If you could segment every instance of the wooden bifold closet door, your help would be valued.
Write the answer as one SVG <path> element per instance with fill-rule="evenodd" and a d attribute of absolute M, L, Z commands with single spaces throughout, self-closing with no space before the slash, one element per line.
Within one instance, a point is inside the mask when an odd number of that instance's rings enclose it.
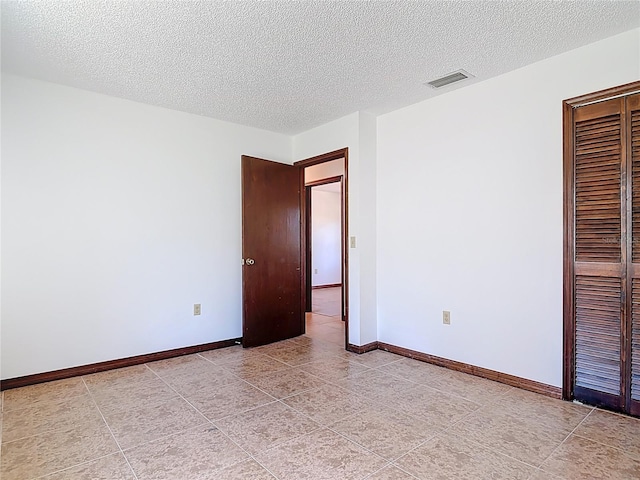
<path fill-rule="evenodd" d="M 564 274 L 565 343 L 563 397 L 606 407 L 640 416 L 640 93 L 626 94 L 640 91 L 640 82 L 613 90 L 605 100 L 607 92 L 565 101 L 565 256 Z"/>

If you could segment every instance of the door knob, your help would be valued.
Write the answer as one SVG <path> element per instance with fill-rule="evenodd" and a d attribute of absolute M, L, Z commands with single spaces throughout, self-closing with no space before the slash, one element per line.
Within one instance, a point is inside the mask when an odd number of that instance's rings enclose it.
<path fill-rule="evenodd" d="M 246 265 L 250 266 L 254 264 L 255 262 L 255 260 L 251 258 L 247 258 L 245 264 L 246 262 Z"/>

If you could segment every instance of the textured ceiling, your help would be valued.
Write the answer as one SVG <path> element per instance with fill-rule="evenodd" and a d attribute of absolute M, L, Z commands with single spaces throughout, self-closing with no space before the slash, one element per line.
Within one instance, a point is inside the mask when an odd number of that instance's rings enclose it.
<path fill-rule="evenodd" d="M 2 67 L 3 71 L 288 134 L 300 132 L 358 110 L 376 114 L 383 113 L 613 35 L 640 26 L 640 1 L 517 2 L 451 1 L 352 2 L 314 1 L 291 2 L 249 1 L 147 1 L 51 0 L 47 1 L 2 1 Z M 422 83 L 462 68 L 477 77 L 436 91 Z"/>

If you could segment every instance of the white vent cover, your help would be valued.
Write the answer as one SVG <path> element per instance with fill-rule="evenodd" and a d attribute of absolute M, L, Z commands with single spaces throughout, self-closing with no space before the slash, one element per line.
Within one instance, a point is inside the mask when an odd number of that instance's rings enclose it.
<path fill-rule="evenodd" d="M 439 88 L 468 78 L 472 78 L 474 76 L 463 70 L 458 70 L 442 77 L 428 82 L 424 85 L 428 85 L 434 88 Z"/>

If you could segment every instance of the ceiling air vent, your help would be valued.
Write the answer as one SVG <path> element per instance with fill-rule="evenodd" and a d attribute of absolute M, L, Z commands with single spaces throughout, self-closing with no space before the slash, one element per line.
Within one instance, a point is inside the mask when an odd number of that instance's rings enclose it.
<path fill-rule="evenodd" d="M 425 84 L 435 88 L 439 88 L 474 76 L 463 70 L 459 70 L 442 77 L 428 82 Z"/>

